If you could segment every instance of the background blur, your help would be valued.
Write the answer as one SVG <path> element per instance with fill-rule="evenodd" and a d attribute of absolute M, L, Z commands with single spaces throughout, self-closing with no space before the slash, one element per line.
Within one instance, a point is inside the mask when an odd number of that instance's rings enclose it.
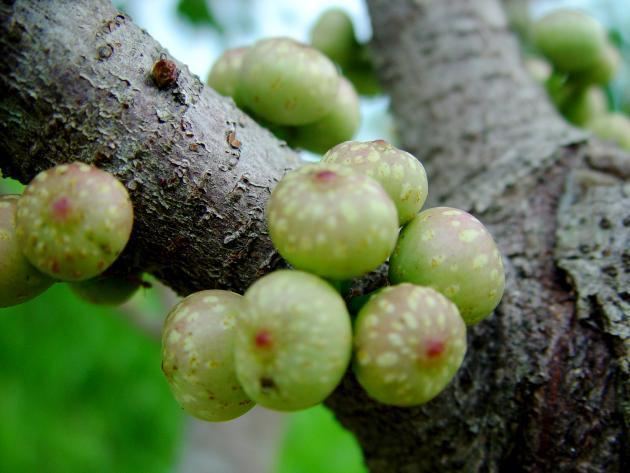
<path fill-rule="evenodd" d="M 365 471 L 357 443 L 322 406 L 288 416 L 257 408 L 233 423 L 209 424 L 195 421 L 184 415 L 173 400 L 160 370 L 159 332 L 164 316 L 177 299 L 173 293 L 157 284 L 141 291 L 130 302 L 117 309 L 100 308 L 78 300 L 64 284 L 57 284 L 43 295 L 22 306 L 0 310 L 0 471 L 18 473 L 166 472 L 189 473 L 356 473 Z M 309 29 L 322 11 L 331 6 L 342 6 L 352 17 L 360 40 L 367 41 L 371 34 L 366 7 L 360 0 L 294 2 L 290 0 L 130 0 L 114 2 L 204 81 L 212 64 L 224 49 L 249 44 L 262 37 L 285 35 L 307 42 Z M 534 0 L 527 2 L 534 19 L 555 7 L 570 6 L 582 8 L 606 25 L 624 55 L 624 67 L 606 90 L 613 109 L 630 109 L 628 61 L 630 44 L 630 11 L 627 0 Z M 362 98 L 363 120 L 358 139 L 396 139 L 385 96 Z M 20 193 L 21 186 L 12 180 L 0 179 L 0 193 Z"/>

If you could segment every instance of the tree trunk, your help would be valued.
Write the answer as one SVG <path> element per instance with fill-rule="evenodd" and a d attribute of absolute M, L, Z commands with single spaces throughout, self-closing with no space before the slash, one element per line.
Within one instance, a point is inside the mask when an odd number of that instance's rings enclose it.
<path fill-rule="evenodd" d="M 78 160 L 94 164 L 116 175 L 128 187 L 134 204 L 135 219 L 132 239 L 119 265 L 152 272 L 182 295 L 204 288 L 225 287 L 241 290 L 281 262 L 266 235 L 263 208 L 271 189 L 286 170 L 299 162 L 296 154 L 235 107 L 234 103 L 205 86 L 182 65 L 176 62 L 179 74 L 173 87 L 159 90 L 150 75 L 154 63 L 169 54 L 153 39 L 105 0 L 76 1 L 74 0 L 4 2 L 0 6 L 0 91 L 0 162 L 3 173 L 27 183 L 37 172 L 59 163 Z"/>
<path fill-rule="evenodd" d="M 431 205 L 450 205 L 472 211 L 489 227 L 504 255 L 507 274 L 506 294 L 494 316 L 469 330 L 469 350 L 463 368 L 445 392 L 423 407 L 408 409 L 385 407 L 367 398 L 350 373 L 328 402 L 344 425 L 358 436 L 371 472 L 532 471 L 621 472 L 629 463 L 630 387 L 630 294 L 629 290 L 630 158 L 617 149 L 588 141 L 588 136 L 564 123 L 521 67 L 517 43 L 509 32 L 498 0 L 369 0 L 375 35 L 373 45 L 381 82 L 388 91 L 404 147 L 421 158 L 428 171 Z M 101 0 L 56 2 L 21 2 L 0 6 L 1 24 L 0 166 L 5 173 L 25 181 L 51 164 L 79 159 L 113 171 L 130 189 L 137 215 L 133 239 L 123 263 L 152 271 L 182 294 L 204 287 L 228 287 L 239 290 L 280 263 L 266 236 L 261 212 L 270 188 L 285 169 L 296 164 L 295 155 L 228 102 L 203 86 L 182 67 L 175 88 L 159 91 L 147 76 L 153 63 L 164 52 L 151 38 Z"/>

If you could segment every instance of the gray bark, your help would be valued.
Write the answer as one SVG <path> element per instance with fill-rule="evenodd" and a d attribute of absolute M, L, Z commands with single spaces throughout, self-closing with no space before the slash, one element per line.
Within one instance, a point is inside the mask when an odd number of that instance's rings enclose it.
<path fill-rule="evenodd" d="M 380 78 L 392 99 L 392 107 L 404 147 L 422 159 L 428 169 L 431 204 L 450 205 L 473 211 L 489 227 L 505 257 L 507 276 L 506 294 L 494 316 L 469 330 L 469 350 L 463 367 L 451 386 L 435 400 L 417 409 L 393 409 L 371 403 L 349 379 L 331 403 L 343 423 L 358 434 L 372 472 L 477 471 L 622 471 L 629 458 L 628 364 L 630 324 L 628 247 L 630 196 L 628 155 L 601 146 L 588 147 L 587 136 L 564 123 L 520 65 L 518 47 L 497 1 L 369 0 L 375 35 L 373 43 Z"/>
<path fill-rule="evenodd" d="M 476 471 L 622 471 L 629 460 L 630 394 L 628 356 L 630 352 L 629 285 L 630 164 L 628 156 L 611 147 L 589 142 L 587 135 L 564 124 L 520 66 L 518 50 L 497 0 L 370 0 L 369 4 L 375 32 L 374 50 L 381 81 L 392 97 L 392 106 L 404 147 L 424 160 L 430 179 L 430 203 L 470 209 L 487 224 L 504 253 L 508 280 L 505 297 L 494 316 L 469 330 L 469 349 L 464 366 L 448 389 L 425 406 L 411 409 L 390 408 L 369 400 L 350 373 L 328 402 L 342 422 L 359 437 L 371 472 Z M 295 155 L 228 102 L 203 86 L 183 66 L 175 88 L 159 91 L 147 77 L 152 64 L 164 52 L 151 38 L 99 0 L 19 3 L 0 6 L 0 86 L 0 166 L 5 173 L 25 181 L 51 164 L 76 159 L 95 163 L 116 174 L 131 190 L 138 221 L 123 263 L 150 270 L 181 293 L 217 286 L 239 290 L 279 262 L 265 234 L 261 211 L 270 188 L 285 168 L 296 164 Z M 230 131 L 243 143 L 237 150 L 226 141 Z"/>
<path fill-rule="evenodd" d="M 150 271 L 182 295 L 204 288 L 227 287 L 240 291 L 280 262 L 265 233 L 263 209 L 271 188 L 287 168 L 297 165 L 297 155 L 234 106 L 233 101 L 221 97 L 175 60 L 180 72 L 174 87 L 158 90 L 150 75 L 153 64 L 168 53 L 158 43 L 105 0 L 84 1 L 58 0 L 6 2 L 0 5 L 0 167 L 5 174 L 27 183 L 36 173 L 55 164 L 77 160 L 92 163 L 116 175 L 129 189 L 135 209 L 133 237 L 118 266 Z"/>

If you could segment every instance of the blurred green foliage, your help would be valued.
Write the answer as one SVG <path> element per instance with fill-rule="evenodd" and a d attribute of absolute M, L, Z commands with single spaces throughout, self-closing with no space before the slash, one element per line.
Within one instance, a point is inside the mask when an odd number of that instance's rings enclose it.
<path fill-rule="evenodd" d="M 8 472 L 32 473 L 171 472 L 179 441 L 182 416 L 161 374 L 159 342 L 142 333 L 113 311 L 89 305 L 76 298 L 64 284 L 57 284 L 41 296 L 23 305 L 0 310 L 0 470 Z"/>
<path fill-rule="evenodd" d="M 223 28 L 217 21 L 206 0 L 179 0 L 177 4 L 177 13 L 190 23 L 196 26 L 209 26 L 220 32 L 223 32 Z"/>
<path fill-rule="evenodd" d="M 367 473 L 360 448 L 354 436 L 340 425 L 328 409 L 320 405 L 304 411 L 298 412 L 292 415 L 288 423 L 280 451 L 276 473 Z"/>

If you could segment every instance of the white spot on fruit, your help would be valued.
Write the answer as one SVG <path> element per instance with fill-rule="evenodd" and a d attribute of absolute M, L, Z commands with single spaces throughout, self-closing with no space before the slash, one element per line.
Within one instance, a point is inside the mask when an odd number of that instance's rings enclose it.
<path fill-rule="evenodd" d="M 390 352 L 385 352 L 377 357 L 376 361 L 377 365 L 383 367 L 387 367 L 395 365 L 398 361 L 398 356 L 396 353 Z"/>
<path fill-rule="evenodd" d="M 473 229 L 468 229 L 461 231 L 459 234 L 459 239 L 462 241 L 467 242 L 471 242 L 475 240 L 480 234 L 481 233 L 477 230 Z"/>

